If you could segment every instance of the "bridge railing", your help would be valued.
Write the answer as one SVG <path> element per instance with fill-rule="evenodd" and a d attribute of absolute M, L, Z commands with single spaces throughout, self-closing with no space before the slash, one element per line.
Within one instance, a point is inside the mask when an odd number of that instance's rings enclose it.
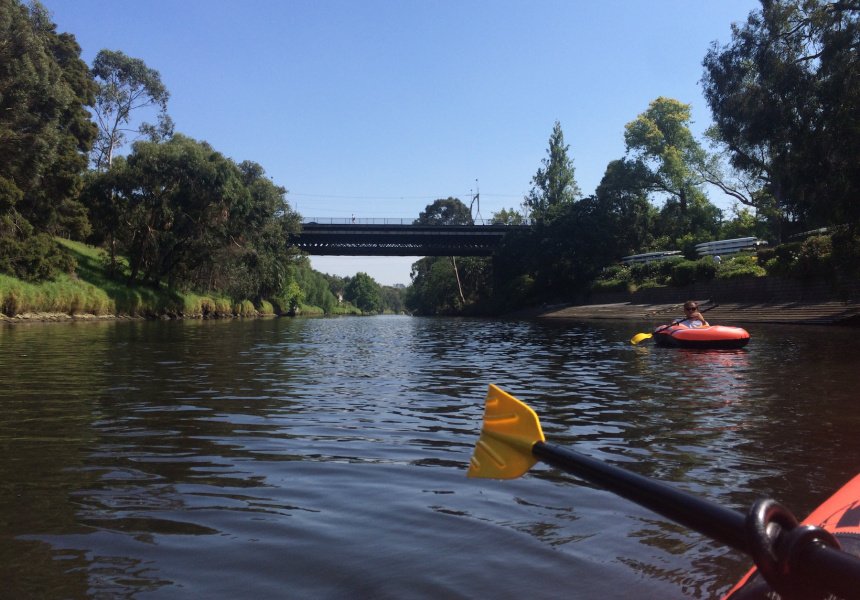
<path fill-rule="evenodd" d="M 415 218 L 356 218 L 352 217 L 342 218 L 334 218 L 328 217 L 322 218 L 306 217 L 302 217 L 301 222 L 303 224 L 340 225 L 414 225 Z M 496 224 L 494 221 L 486 219 L 476 219 L 473 224 L 476 225 L 492 225 Z M 528 219 L 524 219 L 522 225 L 529 225 L 530 223 Z"/>

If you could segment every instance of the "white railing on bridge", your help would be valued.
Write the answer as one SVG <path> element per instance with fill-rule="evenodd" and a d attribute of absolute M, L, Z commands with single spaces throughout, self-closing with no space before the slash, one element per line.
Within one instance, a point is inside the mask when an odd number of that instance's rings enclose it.
<path fill-rule="evenodd" d="M 302 217 L 301 224 L 344 225 L 414 225 L 416 218 L 354 218 L 350 217 L 344 218 L 322 218 Z M 489 219 L 476 219 L 473 224 L 476 225 L 496 225 L 496 221 Z M 521 225 L 529 225 L 530 223 L 528 219 L 524 219 Z"/>
<path fill-rule="evenodd" d="M 762 241 L 755 237 L 746 237 L 733 239 L 702 243 L 696 245 L 696 250 L 699 256 L 713 256 L 727 254 L 732 254 L 745 251 L 754 251 L 760 246 L 767 245 L 767 241 Z"/>

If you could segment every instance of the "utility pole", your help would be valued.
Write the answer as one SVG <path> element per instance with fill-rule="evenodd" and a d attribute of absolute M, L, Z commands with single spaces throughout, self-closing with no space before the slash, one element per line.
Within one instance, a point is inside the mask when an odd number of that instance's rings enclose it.
<path fill-rule="evenodd" d="M 476 222 L 481 220 L 479 194 L 478 179 L 476 179 L 476 193 L 472 197 L 470 205 L 470 214 L 473 206 L 477 203 L 477 211 L 472 220 Z"/>

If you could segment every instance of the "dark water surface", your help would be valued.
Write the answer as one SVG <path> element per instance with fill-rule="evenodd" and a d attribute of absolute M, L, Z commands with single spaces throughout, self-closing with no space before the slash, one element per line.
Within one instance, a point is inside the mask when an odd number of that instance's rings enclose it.
<path fill-rule="evenodd" d="M 466 479 L 465 472 L 478 435 L 487 385 L 492 382 L 531 405 L 539 414 L 548 439 L 743 511 L 758 497 L 772 496 L 802 517 L 860 469 L 857 330 L 808 327 L 749 326 L 753 341 L 741 352 L 689 352 L 628 343 L 642 324 L 545 322 L 376 317 L 368 318 L 96 323 L 0 327 L 0 595 L 4 598 L 200 598 L 231 599 L 306 598 L 618 598 L 715 598 L 749 566 L 746 558 L 611 494 L 539 465 L 523 479 L 502 482 Z"/>

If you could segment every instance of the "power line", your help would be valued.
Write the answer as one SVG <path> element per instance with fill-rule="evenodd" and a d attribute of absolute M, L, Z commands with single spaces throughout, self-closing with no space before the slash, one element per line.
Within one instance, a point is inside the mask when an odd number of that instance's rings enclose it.
<path fill-rule="evenodd" d="M 445 196 L 348 196 L 317 194 L 308 194 L 292 192 L 288 192 L 290 196 L 340 199 L 357 200 L 417 200 L 438 199 L 442 197 L 448 198 L 451 195 Z"/>
<path fill-rule="evenodd" d="M 309 194 L 298 192 L 288 191 L 288 197 L 321 198 L 351 200 L 414 200 L 443 199 L 449 197 L 464 197 L 471 198 L 473 194 L 472 192 L 455 195 L 449 194 L 445 195 L 423 196 L 351 196 L 339 195 L 317 194 Z M 483 197 L 494 197 L 523 198 L 526 193 L 516 194 L 498 194 L 483 192 Z"/>

